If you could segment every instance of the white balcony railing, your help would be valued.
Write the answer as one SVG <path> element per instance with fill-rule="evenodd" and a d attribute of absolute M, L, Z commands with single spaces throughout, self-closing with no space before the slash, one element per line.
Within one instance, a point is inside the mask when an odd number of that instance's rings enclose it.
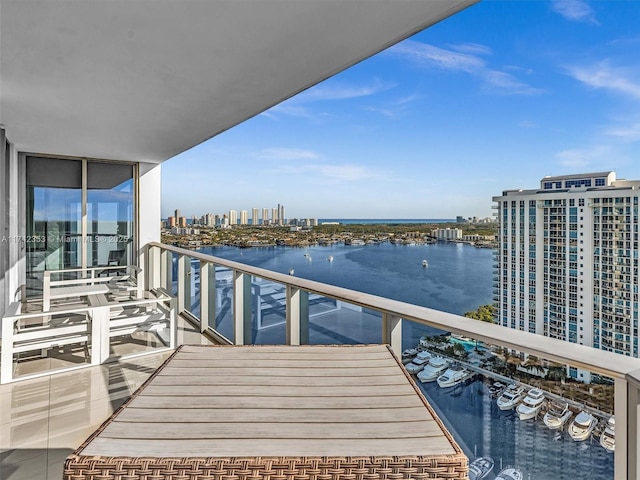
<path fill-rule="evenodd" d="M 313 296 L 331 299 L 338 303 L 379 313 L 382 321 L 378 323 L 380 342 L 389 344 L 397 354 L 402 351 L 402 319 L 462 335 L 490 344 L 530 354 L 537 357 L 579 368 L 614 379 L 615 396 L 614 407 L 616 420 L 615 480 L 640 479 L 638 462 L 639 454 L 640 359 L 628 357 L 588 347 L 508 328 L 390 299 L 287 275 L 159 243 L 150 243 L 141 250 L 140 264 L 146 272 L 145 279 L 147 288 L 162 287 L 175 292 L 178 298 L 178 312 L 199 322 L 201 332 L 208 331 L 222 339 L 239 345 L 252 343 L 252 321 L 258 317 L 262 308 L 261 300 L 256 301 L 254 277 L 281 287 L 279 299 L 284 312 L 284 343 L 294 345 L 309 343 L 310 300 Z M 228 312 L 232 325 L 226 336 L 217 329 L 220 313 L 220 289 L 231 290 L 232 303 Z M 223 268 L 228 276 L 224 283 L 217 281 L 215 276 Z M 192 311 L 194 294 L 200 298 L 196 313 Z M 199 269 L 199 285 L 194 277 Z M 372 329 L 375 324 L 374 316 L 370 317 Z"/>

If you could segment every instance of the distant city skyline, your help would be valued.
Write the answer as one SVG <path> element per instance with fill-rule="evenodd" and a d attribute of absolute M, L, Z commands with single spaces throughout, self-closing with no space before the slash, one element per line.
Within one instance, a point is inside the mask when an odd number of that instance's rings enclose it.
<path fill-rule="evenodd" d="M 640 2 L 563 0 L 510 2 L 485 0 L 231 129 L 163 164 L 162 217 L 167 217 L 177 204 L 188 218 L 204 210 L 225 212 L 241 204 L 248 210 L 270 204 L 275 197 L 288 206 L 287 217 L 350 218 L 454 218 L 458 215 L 485 217 L 491 215 L 492 197 L 507 189 L 534 188 L 542 177 L 612 170 L 628 179 L 640 178 L 640 26 Z"/>

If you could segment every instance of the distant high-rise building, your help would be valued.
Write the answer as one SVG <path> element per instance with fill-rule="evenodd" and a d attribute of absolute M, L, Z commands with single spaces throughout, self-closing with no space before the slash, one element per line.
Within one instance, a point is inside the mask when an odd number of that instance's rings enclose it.
<path fill-rule="evenodd" d="M 252 211 L 252 217 L 251 221 L 252 225 L 258 225 L 259 223 L 259 209 L 257 208 L 253 208 Z"/>
<path fill-rule="evenodd" d="M 498 323 L 505 326 L 631 356 L 638 357 L 638 259 L 639 255 L 638 240 L 640 181 L 616 180 L 615 171 L 542 178 L 539 190 L 508 190 L 493 199 L 498 205 L 499 232 L 498 236 L 497 277 L 494 297 Z M 570 367 L 569 376 L 589 381 L 588 373 Z"/>
<path fill-rule="evenodd" d="M 278 224 L 280 225 L 284 225 L 285 223 L 285 209 L 284 205 L 282 205 L 278 204 Z"/>
<path fill-rule="evenodd" d="M 233 210 L 230 210 L 229 213 L 228 217 L 229 221 L 229 225 L 233 226 L 238 224 L 238 216 L 237 211 Z"/>
<path fill-rule="evenodd" d="M 262 224 L 265 225 L 269 224 L 269 217 L 268 208 L 263 208 L 262 211 Z"/>
<path fill-rule="evenodd" d="M 248 211 L 246 210 L 242 210 L 240 213 L 240 225 L 247 225 L 248 223 Z"/>
<path fill-rule="evenodd" d="M 185 228 L 187 225 L 186 217 L 182 216 L 180 217 L 179 217 L 177 226 L 180 227 Z"/>
<path fill-rule="evenodd" d="M 173 216 L 169 217 L 168 217 L 167 221 L 169 229 L 170 228 L 172 228 L 176 226 L 176 218 Z"/>
<path fill-rule="evenodd" d="M 278 214 L 279 212 L 278 208 L 272 208 L 272 223 L 275 224 L 279 224 Z"/>
<path fill-rule="evenodd" d="M 176 209 L 174 213 L 175 225 L 178 226 L 180 221 L 181 213 L 179 209 Z"/>

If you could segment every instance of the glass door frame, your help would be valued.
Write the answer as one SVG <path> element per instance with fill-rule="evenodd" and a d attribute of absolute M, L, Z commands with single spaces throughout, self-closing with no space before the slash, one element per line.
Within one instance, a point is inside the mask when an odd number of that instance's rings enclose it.
<path fill-rule="evenodd" d="M 139 163 L 82 157 L 72 157 L 55 155 L 28 153 L 20 152 L 19 161 L 26 173 L 28 157 L 46 158 L 53 160 L 68 160 L 81 162 L 81 208 L 80 237 L 80 264 L 77 268 L 85 269 L 92 266 L 88 264 L 89 257 L 88 206 L 88 169 L 90 163 L 125 165 L 132 167 L 132 179 L 133 183 L 131 220 L 133 224 L 131 230 L 132 237 L 131 248 L 125 264 L 138 265 L 139 235 Z M 23 238 L 27 238 L 28 233 L 27 220 L 27 179 L 25 174 L 21 183 L 21 195 L 22 200 L 21 209 L 21 229 L 23 233 Z M 25 265 L 24 275 L 28 274 L 29 265 Z M 24 248 L 25 260 L 29 250 Z"/>

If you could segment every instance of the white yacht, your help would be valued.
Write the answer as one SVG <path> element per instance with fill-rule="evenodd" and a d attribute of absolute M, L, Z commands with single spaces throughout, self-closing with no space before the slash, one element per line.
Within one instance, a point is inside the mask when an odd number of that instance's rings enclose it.
<path fill-rule="evenodd" d="M 431 354 L 425 351 L 422 351 L 417 353 L 416 357 L 409 363 L 405 365 L 406 370 L 411 374 L 416 374 L 422 370 L 427 364 L 431 358 Z"/>
<path fill-rule="evenodd" d="M 330 262 L 334 261 L 333 260 L 333 255 L 332 257 L 331 255 L 327 257 L 327 260 Z"/>
<path fill-rule="evenodd" d="M 493 470 L 494 466 L 494 460 L 490 457 L 480 457 L 477 458 L 469 464 L 469 480 L 480 480 L 484 478 Z"/>
<path fill-rule="evenodd" d="M 408 348 L 403 351 L 401 355 L 402 359 L 403 364 L 410 363 L 417 354 L 418 352 L 416 348 Z"/>
<path fill-rule="evenodd" d="M 520 420 L 527 420 L 536 417 L 542 408 L 545 400 L 544 392 L 540 389 L 534 388 L 528 392 L 522 403 L 517 406 L 516 411 L 518 414 Z"/>
<path fill-rule="evenodd" d="M 471 377 L 474 373 L 459 365 L 455 365 L 449 367 L 444 373 L 437 378 L 438 385 L 442 388 L 446 388 L 453 387 L 460 384 Z"/>
<path fill-rule="evenodd" d="M 507 467 L 501 471 L 496 477 L 495 480 L 523 480 L 524 477 L 522 472 L 520 469 L 513 467 Z"/>
<path fill-rule="evenodd" d="M 418 380 L 424 383 L 435 381 L 449 366 L 449 360 L 439 356 L 435 356 L 430 359 L 428 363 L 417 375 Z"/>
<path fill-rule="evenodd" d="M 546 414 L 544 415 L 543 420 L 544 424 L 551 430 L 561 429 L 567 422 L 572 415 L 572 413 L 569 409 L 567 403 L 562 403 L 562 404 L 551 402 L 550 407 Z"/>
<path fill-rule="evenodd" d="M 424 267 L 428 267 L 428 262 L 425 258 L 422 262 L 422 266 Z"/>
<path fill-rule="evenodd" d="M 500 410 L 509 410 L 515 408 L 526 395 L 524 386 L 519 386 L 515 384 L 510 384 L 507 388 L 501 395 L 497 400 L 497 404 Z"/>
<path fill-rule="evenodd" d="M 605 428 L 602 433 L 600 437 L 600 443 L 602 447 L 611 452 L 615 452 L 615 419 L 612 415 L 608 420 Z"/>
<path fill-rule="evenodd" d="M 597 419 L 591 414 L 585 411 L 581 411 L 575 418 L 568 430 L 569 434 L 574 441 L 584 441 L 590 436 L 597 423 Z"/>

